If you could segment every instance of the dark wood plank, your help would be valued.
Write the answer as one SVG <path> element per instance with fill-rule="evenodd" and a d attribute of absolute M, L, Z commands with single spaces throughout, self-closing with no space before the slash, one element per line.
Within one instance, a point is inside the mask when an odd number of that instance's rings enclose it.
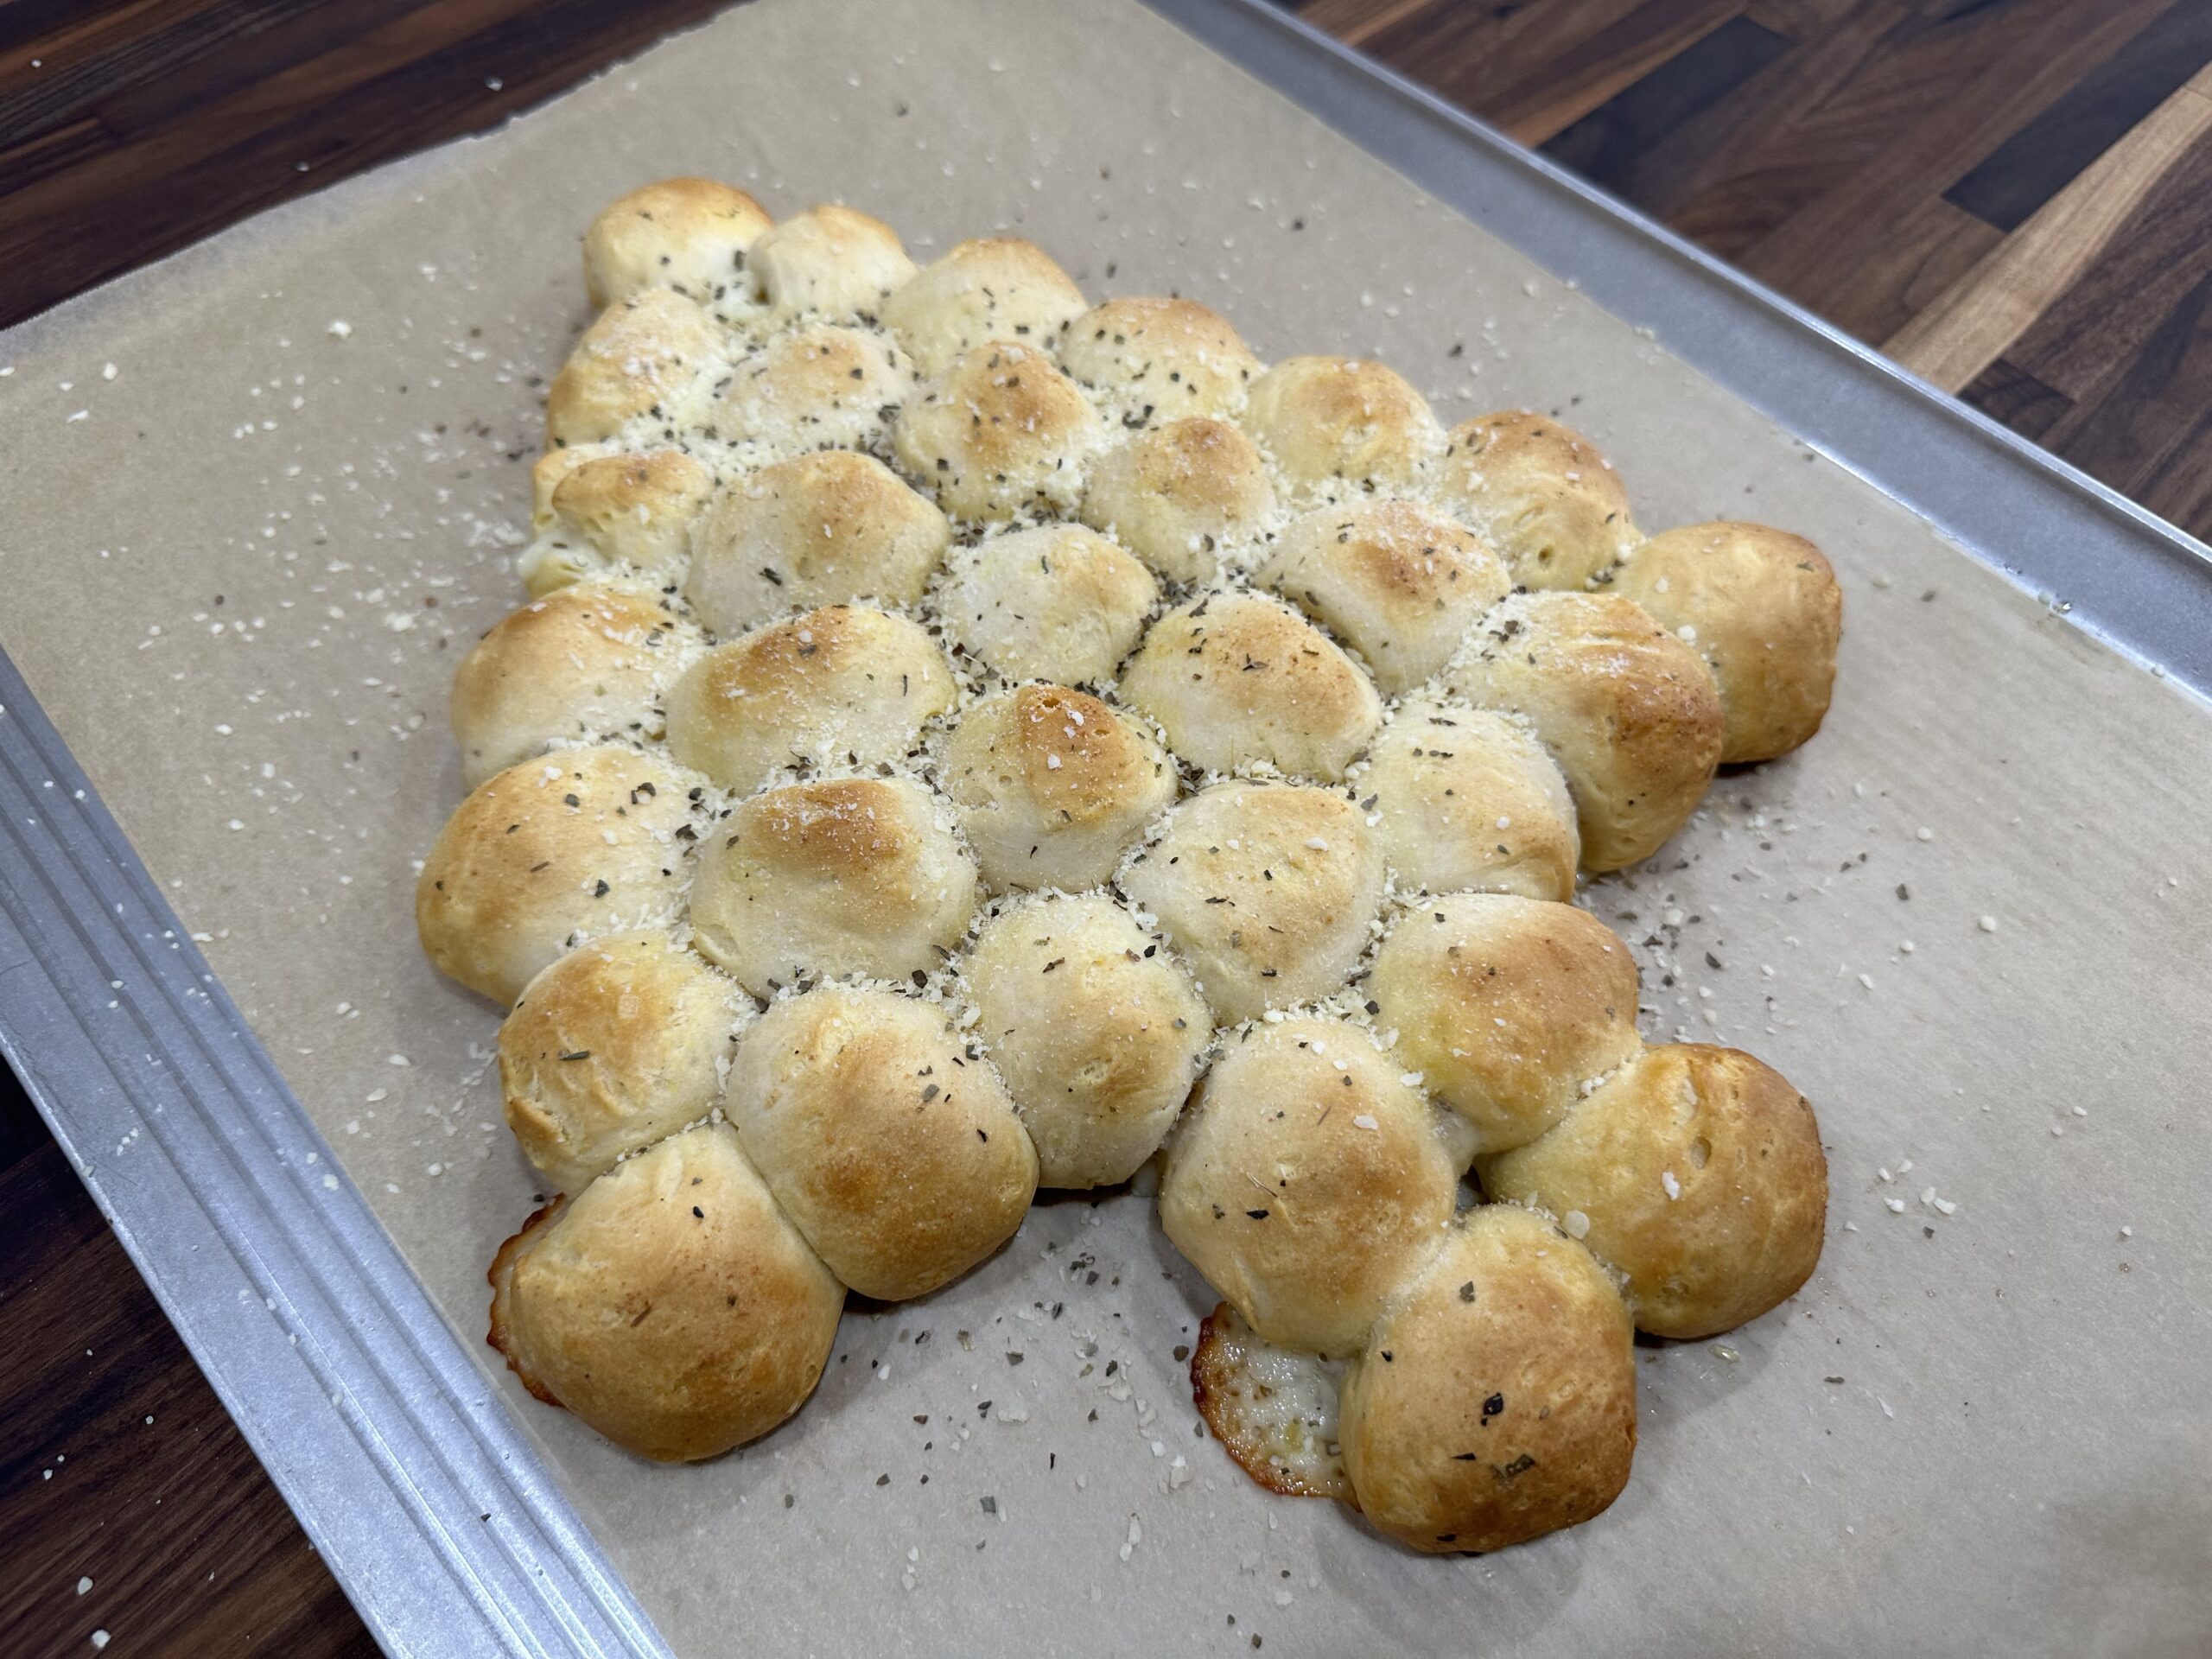
<path fill-rule="evenodd" d="M 1730 19 L 1562 131 L 1541 146 L 1548 155 L 1628 200 L 1642 200 L 1640 167 L 1658 144 L 1694 117 L 1737 92 L 1744 83 L 1787 52 L 1790 43 L 1785 36 L 1741 15 Z"/>
<path fill-rule="evenodd" d="M 108 1631 L 112 1655 L 370 1656 L 377 1649 L 62 1157 L 1 1068 L 0 1112 L 19 1151 L 0 1179 L 0 1649 L 12 1655 L 89 1653 L 94 1630 Z"/>
<path fill-rule="evenodd" d="M 1743 0 L 1646 0 L 1634 10 L 1572 48 L 1555 56 L 1497 96 L 1491 118 L 1521 142 L 1539 146 L 1720 28 L 1740 11 Z"/>
<path fill-rule="evenodd" d="M 1945 199 L 2005 232 L 2014 230 L 2212 59 L 2212 7 L 2199 0 L 2178 0 L 1952 186 Z"/>
<path fill-rule="evenodd" d="M 1964 400 L 2024 436 L 2038 440 L 2074 407 L 2072 402 L 2006 359 L 1999 359 L 1960 394 Z"/>

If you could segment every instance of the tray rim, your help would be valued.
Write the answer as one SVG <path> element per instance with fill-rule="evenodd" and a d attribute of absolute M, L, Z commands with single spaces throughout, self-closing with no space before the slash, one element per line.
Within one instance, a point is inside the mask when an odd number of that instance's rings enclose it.
<path fill-rule="evenodd" d="M 669 1649 L 504 1403 L 411 1272 L 203 958 L 3 651 L 0 654 L 0 1056 L 6 1058 L 159 1302 L 381 1646 L 404 1655 L 667 1656 Z M 2212 700 L 2212 550 L 1546 159 L 1263 0 L 1142 0 L 1147 8 L 1630 323 L 1649 330 L 1663 347 L 2140 666 Z"/>

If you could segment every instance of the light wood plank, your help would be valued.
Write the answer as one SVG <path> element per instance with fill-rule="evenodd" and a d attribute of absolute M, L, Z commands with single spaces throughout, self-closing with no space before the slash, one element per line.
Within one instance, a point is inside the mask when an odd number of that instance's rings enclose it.
<path fill-rule="evenodd" d="M 1961 391 L 2003 354 L 2105 250 L 2113 235 L 2165 175 L 2212 126 L 2212 68 L 2206 69 L 2168 98 L 1980 262 L 1887 340 L 1883 348 L 1890 357 L 1948 392 Z"/>

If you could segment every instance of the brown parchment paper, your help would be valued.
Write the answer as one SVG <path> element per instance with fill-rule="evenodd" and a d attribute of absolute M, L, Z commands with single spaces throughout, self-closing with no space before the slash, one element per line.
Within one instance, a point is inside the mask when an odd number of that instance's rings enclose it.
<path fill-rule="evenodd" d="M 1803 1296 L 1721 1341 L 1639 1351 L 1643 1440 L 1627 1494 L 1597 1522 L 1487 1560 L 1421 1560 L 1378 1541 L 1338 1505 L 1266 1497 L 1198 1436 L 1179 1355 L 1212 1300 L 1164 1242 L 1143 1197 L 1045 1201 L 998 1259 L 925 1303 L 849 1317 L 818 1397 L 768 1441 L 703 1468 L 649 1468 L 498 1382 L 668 1637 L 685 1653 L 2200 1653 L 2212 1646 L 2212 1230 L 2204 1224 L 2212 726 L 2203 709 L 2106 652 L 1637 335 L 1132 3 L 762 0 L 517 124 L 272 214 L 0 339 L 0 635 L 358 1183 L 461 1333 L 481 1342 L 486 1260 L 537 1190 L 502 1127 L 488 1062 L 498 1015 L 427 969 L 411 929 L 413 863 L 461 791 L 444 715 L 448 674 L 472 639 L 513 604 L 540 390 L 583 319 L 576 238 L 600 204 L 644 179 L 692 170 L 745 184 L 779 212 L 841 196 L 891 218 L 920 256 L 1001 226 L 1039 239 L 1096 296 L 1179 289 L 1224 309 L 1264 355 L 1344 349 L 1386 358 L 1427 390 L 1446 419 L 1522 403 L 1561 410 L 1613 455 L 1649 528 L 1730 514 L 1796 527 L 1830 551 L 1848 594 L 1843 671 L 1828 728 L 1798 756 L 1721 782 L 1699 820 L 1653 863 L 1590 894 L 1644 958 L 1647 1034 L 1734 1041 L 1779 1065 L 1816 1102 L 1833 1160 L 1827 1254 Z"/>

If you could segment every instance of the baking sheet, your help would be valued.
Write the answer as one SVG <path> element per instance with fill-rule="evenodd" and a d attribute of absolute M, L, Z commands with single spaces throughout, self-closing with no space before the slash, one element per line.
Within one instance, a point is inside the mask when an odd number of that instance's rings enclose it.
<path fill-rule="evenodd" d="M 745 183 L 777 211 L 840 195 L 891 218 L 919 256 L 1001 226 L 1043 242 L 1094 295 L 1179 289 L 1224 309 L 1264 355 L 1340 348 L 1384 357 L 1430 392 L 1446 419 L 1521 403 L 1560 410 L 1613 455 L 1649 527 L 1730 513 L 1812 534 L 1835 558 L 1848 598 L 1838 710 L 1800 756 L 1722 781 L 1702 818 L 1656 864 L 1592 895 L 1646 950 L 1647 1034 L 1735 1040 L 1781 1066 L 1820 1107 L 1834 1180 L 1828 1256 L 1796 1303 L 1720 1342 L 1641 1350 L 1644 1438 L 1633 1484 L 1604 1519 L 1485 1560 L 1413 1560 L 1335 1506 L 1265 1497 L 1199 1439 L 1175 1353 L 1211 1301 L 1136 1198 L 1048 1200 L 992 1264 L 928 1302 L 848 1319 L 821 1394 L 769 1441 L 702 1470 L 647 1469 L 498 1380 L 601 1541 L 679 1651 L 1114 1651 L 1525 1649 L 2197 1652 L 2212 1638 L 2212 1388 L 2203 1376 L 2212 1254 L 2191 1213 L 2207 1170 L 2196 1071 L 2212 1028 L 2202 822 L 2212 785 L 2205 710 L 2111 654 L 1500 245 L 1135 7 L 763 0 L 486 140 L 275 216 L 0 340 L 9 469 L 0 479 L 0 638 L 434 1299 L 473 1345 L 481 1337 L 484 1261 L 531 1205 L 535 1184 L 498 1122 L 490 1010 L 429 974 L 409 927 L 413 863 L 461 791 L 443 697 L 458 653 L 520 596 L 505 563 L 524 525 L 538 391 L 582 317 L 575 238 L 599 204 L 645 177 L 695 170 Z"/>

